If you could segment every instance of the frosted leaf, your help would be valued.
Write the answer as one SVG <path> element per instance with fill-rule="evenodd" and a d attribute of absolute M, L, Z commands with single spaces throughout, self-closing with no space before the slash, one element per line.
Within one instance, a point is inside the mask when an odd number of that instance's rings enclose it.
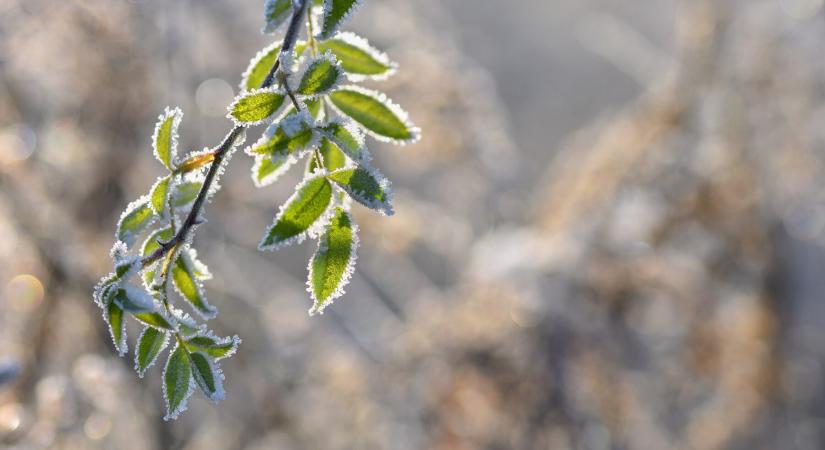
<path fill-rule="evenodd" d="M 319 227 L 325 223 L 326 215 L 332 200 L 332 187 L 322 172 L 321 174 L 307 179 L 297 187 L 295 192 L 280 209 L 273 223 L 267 230 L 259 246 L 259 250 L 275 250 L 294 243 L 300 243 L 308 236 L 316 235 Z"/>
<path fill-rule="evenodd" d="M 143 378 L 145 371 L 153 365 L 164 348 L 168 345 L 169 339 L 169 333 L 147 326 L 144 329 L 138 339 L 135 351 L 135 368 L 140 378 Z"/>
<path fill-rule="evenodd" d="M 420 136 L 420 130 L 409 121 L 407 113 L 382 93 L 350 85 L 329 94 L 330 101 L 341 114 L 351 118 L 368 132 L 372 136 L 379 140 L 399 144 L 408 144 L 417 141 Z"/>
<path fill-rule="evenodd" d="M 163 379 L 163 395 L 166 406 L 166 414 L 163 420 L 173 420 L 177 418 L 181 412 L 185 411 L 188 398 L 191 396 L 194 386 L 191 363 L 187 351 L 177 343 L 175 348 L 171 351 L 164 368 Z"/>
<path fill-rule="evenodd" d="M 240 125 L 249 126 L 261 124 L 269 121 L 279 112 L 286 103 L 284 94 L 276 87 L 267 87 L 269 88 L 257 89 L 241 93 L 228 108 L 228 112 L 227 117 L 234 121 L 236 125 Z"/>
<path fill-rule="evenodd" d="M 262 30 L 262 33 L 273 33 L 279 30 L 288 20 L 291 16 L 292 12 L 292 4 L 291 0 L 266 0 L 264 7 L 264 13 L 265 25 Z"/>
<path fill-rule="evenodd" d="M 217 337 L 210 331 L 206 333 L 201 333 L 186 340 L 186 345 L 189 350 L 193 352 L 197 351 L 202 352 L 217 360 L 232 356 L 237 350 L 242 340 L 238 336 L 234 336 L 222 338 Z"/>
<path fill-rule="evenodd" d="M 132 313 L 145 313 L 155 311 L 156 308 L 154 300 L 146 291 L 131 285 L 125 285 L 119 289 L 114 298 L 114 302 L 123 310 Z"/>
<path fill-rule="evenodd" d="M 197 385 L 210 401 L 217 404 L 225 398 L 225 394 L 223 386 L 224 375 L 212 358 L 205 354 L 200 352 L 192 352 L 189 355 L 193 370 L 194 378 Z"/>
<path fill-rule="evenodd" d="M 118 240 L 123 242 L 127 247 L 131 247 L 135 242 L 137 235 L 139 234 L 155 221 L 156 217 L 151 208 L 148 196 L 142 196 L 128 205 L 126 209 L 119 219 L 116 236 Z"/>
<path fill-rule="evenodd" d="M 318 43 L 318 47 L 323 51 L 331 51 L 336 57 L 346 73 L 349 80 L 354 81 L 361 81 L 366 79 L 383 80 L 394 74 L 397 69 L 397 64 L 391 61 L 387 55 L 374 47 L 365 39 L 353 33 L 346 32 L 336 34 L 333 38 Z"/>
<path fill-rule="evenodd" d="M 133 314 L 134 318 L 146 325 L 165 330 L 175 331 L 175 321 L 164 313 L 163 314 L 159 308 L 157 311 L 153 312 Z"/>
<path fill-rule="evenodd" d="M 368 165 L 364 164 L 356 168 L 343 169 L 330 173 L 328 177 L 344 190 L 357 202 L 369 208 L 380 212 L 385 215 L 392 215 L 394 212 L 391 205 L 392 197 L 392 193 L 389 181 L 376 169 Z"/>
<path fill-rule="evenodd" d="M 172 162 L 176 157 L 178 141 L 178 128 L 182 119 L 183 113 L 179 108 L 175 108 L 171 109 L 167 107 L 164 112 L 160 115 L 153 134 L 153 148 L 155 157 L 169 170 L 173 170 Z"/>
<path fill-rule="evenodd" d="M 253 169 L 253 179 L 259 187 L 271 183 L 302 157 L 304 151 L 314 148 L 318 145 L 319 135 L 312 127 L 314 121 L 306 110 L 298 114 L 291 114 L 279 123 L 270 125 L 266 131 L 257 142 L 246 149 L 247 153 L 256 157 L 256 163 Z M 265 163 L 260 158 L 268 158 L 271 162 Z"/>
<path fill-rule="evenodd" d="M 195 273 L 194 265 L 188 252 L 182 252 L 175 260 L 171 269 L 172 280 L 178 294 L 186 300 L 202 318 L 207 319 L 214 318 L 217 314 L 218 310 L 207 302 L 205 294 L 200 282 Z"/>
<path fill-rule="evenodd" d="M 175 186 L 173 194 L 173 204 L 176 209 L 184 209 L 192 204 L 196 199 L 203 185 L 204 177 L 199 175 L 197 176 L 193 176 Z"/>
<path fill-rule="evenodd" d="M 105 309 L 110 304 L 117 292 L 120 286 L 120 280 L 113 272 L 101 279 L 95 287 L 93 293 L 93 300 L 98 306 Z"/>
<path fill-rule="evenodd" d="M 108 305 L 104 311 L 104 319 L 108 325 L 110 335 L 116 350 L 121 357 L 126 354 L 128 350 L 126 339 L 126 323 L 123 310 L 116 302 L 112 301 Z"/>
<path fill-rule="evenodd" d="M 321 139 L 318 150 L 321 156 L 322 167 L 318 165 L 318 157 L 313 157 L 309 158 L 306 173 L 311 174 L 317 170 L 323 168 L 329 171 L 333 171 L 345 167 L 347 163 L 347 160 L 345 155 L 338 146 L 325 137 Z"/>
<path fill-rule="evenodd" d="M 261 87 L 271 69 L 277 60 L 282 43 L 278 41 L 268 46 L 257 53 L 252 59 L 242 76 L 242 80 L 240 86 L 241 91 L 250 91 Z"/>
<path fill-rule="evenodd" d="M 349 212 L 339 207 L 336 211 L 319 240 L 318 249 L 309 264 L 308 290 L 314 302 L 313 306 L 310 310 L 310 315 L 323 312 L 324 308 L 344 293 L 343 289 L 349 281 L 353 272 L 356 259 L 356 252 L 358 245 L 358 227 L 353 221 Z"/>
<path fill-rule="evenodd" d="M 295 78 L 299 80 L 295 92 L 301 95 L 311 97 L 316 97 L 332 91 L 343 81 L 345 74 L 332 52 L 327 52 L 326 54 L 316 57 L 308 59 L 302 70 Z"/>
<path fill-rule="evenodd" d="M 366 148 L 364 140 L 364 135 L 360 128 L 356 126 L 352 120 L 344 120 L 337 118 L 326 125 L 319 128 L 320 133 L 331 141 L 352 160 L 358 163 L 367 163 L 371 160 L 371 156 Z"/>
<path fill-rule="evenodd" d="M 340 28 L 344 22 L 349 19 L 357 7 L 361 4 L 361 0 L 325 0 L 324 5 L 324 11 L 322 20 L 321 29 L 317 37 L 322 40 L 328 39 L 334 35 Z"/>
<path fill-rule="evenodd" d="M 160 177 L 153 186 L 150 192 L 150 205 L 154 214 L 162 216 L 165 209 L 166 209 L 168 196 L 170 191 L 170 184 L 172 180 L 171 176 L 167 176 L 163 177 Z"/>

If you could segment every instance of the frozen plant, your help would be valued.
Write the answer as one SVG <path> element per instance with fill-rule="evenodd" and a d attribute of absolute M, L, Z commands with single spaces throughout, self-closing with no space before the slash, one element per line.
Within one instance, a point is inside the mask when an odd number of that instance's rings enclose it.
<path fill-rule="evenodd" d="M 258 246 L 262 250 L 274 250 L 309 238 L 318 240 L 317 251 L 309 262 L 307 287 L 313 303 L 309 314 L 320 313 L 342 293 L 352 274 L 358 243 L 358 228 L 350 212 L 352 201 L 386 215 L 392 215 L 390 183 L 371 163 L 364 136 L 403 145 L 418 140 L 419 130 L 407 120 L 407 114 L 383 94 L 351 84 L 366 79 L 380 80 L 392 74 L 397 66 L 365 39 L 339 29 L 359 5 L 361 0 L 266 0 L 264 33 L 276 33 L 285 28 L 283 38 L 255 55 L 244 74 L 240 94 L 227 109 L 234 126 L 218 146 L 178 157 L 178 128 L 183 114 L 179 108 L 166 109 L 160 116 L 152 139 L 154 155 L 166 170 L 145 195 L 130 203 L 120 218 L 112 251 L 114 271 L 101 280 L 94 290 L 94 301 L 101 307 L 117 352 L 127 354 L 126 319 L 130 316 L 144 327 L 135 345 L 135 368 L 141 378 L 166 348 L 170 348 L 163 372 L 163 394 L 166 405 L 165 419 L 175 419 L 186 407 L 187 400 L 196 387 L 215 403 L 224 398 L 223 374 L 217 362 L 235 353 L 241 341 L 237 336 L 219 338 L 202 323 L 217 316 L 218 309 L 207 301 L 202 282 L 212 277 L 192 245 L 194 231 L 204 220 L 204 207 L 219 188 L 218 179 L 235 150 L 243 145 L 247 128 L 257 125 L 268 125 L 261 138 L 244 149 L 255 161 L 251 178 L 259 188 L 274 182 L 295 163 L 306 158 L 303 180 L 277 213 Z M 192 315 L 174 306 L 182 302 Z M 307 39 L 298 40 L 305 25 Z M 129 281 L 138 275 L 141 284 Z"/>

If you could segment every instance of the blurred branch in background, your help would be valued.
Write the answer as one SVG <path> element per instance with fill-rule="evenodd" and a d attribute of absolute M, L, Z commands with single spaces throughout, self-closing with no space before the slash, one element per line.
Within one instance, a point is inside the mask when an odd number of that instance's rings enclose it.
<path fill-rule="evenodd" d="M 353 23 L 394 54 L 404 68 L 388 82 L 390 94 L 409 109 L 426 133 L 416 148 L 372 150 L 396 185 L 396 214 L 389 221 L 363 213 L 358 219 L 367 237 L 350 291 L 321 317 L 309 319 L 304 282 L 308 248 L 296 247 L 274 256 L 254 251 L 260 232 L 289 193 L 287 187 L 257 191 L 247 177 L 249 166 L 229 168 L 213 219 L 199 230 L 199 237 L 215 243 L 202 257 L 214 268 L 213 299 L 222 309 L 216 332 L 244 329 L 244 347 L 224 370 L 231 373 L 226 400 L 218 409 L 194 399 L 188 415 L 172 425 L 161 422 L 158 377 L 133 378 L 131 358 L 116 359 L 88 293 L 98 273 L 106 272 L 110 232 L 119 212 L 155 175 L 148 139 L 158 109 L 180 103 L 192 119 L 185 122 L 183 148 L 200 148 L 223 137 L 222 109 L 232 97 L 238 71 L 263 43 L 257 7 L 239 9 L 230 2 L 55 2 L 0 0 L 0 236 L 0 359 L 19 366 L 17 377 L 0 385 L 0 444 L 10 448 L 290 448 L 817 449 L 823 447 L 823 365 L 825 194 L 822 189 L 825 64 L 822 2 L 781 0 L 648 2 L 526 2 L 488 20 L 541 24 L 550 14 L 578 29 L 572 39 L 538 26 L 514 30 L 513 41 L 566 43 L 525 63 L 550 62 L 537 68 L 510 67 L 510 51 L 478 55 L 492 72 L 485 71 L 467 55 L 476 24 L 430 0 L 372 2 Z M 536 69 L 550 82 L 562 77 L 588 78 L 594 67 L 606 67 L 595 92 L 568 89 L 551 92 L 577 129 L 560 131 L 554 119 L 515 109 L 525 97 L 511 86 L 529 86 Z M 607 101 L 628 84 L 642 93 L 620 108 Z M 663 40 L 648 31 L 648 23 L 672 23 L 671 37 Z M 561 145 L 534 146 L 536 134 Z M 596 101 L 599 113 L 594 118 L 583 105 Z"/>

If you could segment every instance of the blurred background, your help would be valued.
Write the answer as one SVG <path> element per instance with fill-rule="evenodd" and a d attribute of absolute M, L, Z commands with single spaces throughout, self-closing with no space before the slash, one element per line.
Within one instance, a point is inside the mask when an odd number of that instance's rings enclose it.
<path fill-rule="evenodd" d="M 362 235 L 357 271 L 346 295 L 319 317 L 307 316 L 306 263 L 315 246 L 309 243 L 274 253 L 256 252 L 259 237 L 298 179 L 300 169 L 270 188 L 255 190 L 249 176 L 251 158 L 236 154 L 194 242 L 216 278 L 206 285 L 209 298 L 222 312 L 212 325 L 220 335 L 240 334 L 244 341 L 237 355 L 225 361 L 227 399 L 216 408 L 196 393 L 187 412 L 173 424 L 164 422 L 158 366 L 142 380 L 134 374 L 132 356 L 118 359 L 91 295 L 93 284 L 111 268 L 108 256 L 117 218 L 128 202 L 147 191 L 161 168 L 152 158 L 150 137 L 157 116 L 167 104 L 183 107 L 182 150 L 216 145 L 230 126 L 223 116 L 249 58 L 274 38 L 260 35 L 262 2 L 219 0 L 0 0 L 0 448 L 16 449 L 825 449 L 825 52 L 824 0 L 399 0 L 367 1 L 349 25 L 400 62 L 400 73 L 378 86 L 407 109 L 425 134 L 419 144 L 396 149 L 370 141 L 377 165 L 394 181 L 397 214 L 389 219 L 357 209 Z M 130 322 L 130 347 L 139 328 Z"/>

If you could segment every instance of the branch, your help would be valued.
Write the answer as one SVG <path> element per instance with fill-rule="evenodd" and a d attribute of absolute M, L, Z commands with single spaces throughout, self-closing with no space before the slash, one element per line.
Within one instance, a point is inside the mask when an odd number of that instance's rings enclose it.
<path fill-rule="evenodd" d="M 181 245 L 187 238 L 191 230 L 200 223 L 199 217 L 204 205 L 209 191 L 217 175 L 219 169 L 229 151 L 237 140 L 247 127 L 243 125 L 236 125 L 217 148 L 213 152 L 214 158 L 201 188 L 187 217 L 179 230 L 171 240 L 164 242 L 160 242 L 160 247 L 154 252 L 141 260 L 141 270 L 161 258 L 167 253 Z M 283 40 L 279 57 L 274 63 L 260 87 L 265 88 L 269 87 L 275 82 L 277 73 L 283 66 L 282 60 L 293 48 L 297 40 L 301 28 L 302 20 L 312 0 L 303 0 L 300 6 L 294 10 L 286 33 Z M 284 79 L 283 83 L 291 97 L 293 97 Z"/>

